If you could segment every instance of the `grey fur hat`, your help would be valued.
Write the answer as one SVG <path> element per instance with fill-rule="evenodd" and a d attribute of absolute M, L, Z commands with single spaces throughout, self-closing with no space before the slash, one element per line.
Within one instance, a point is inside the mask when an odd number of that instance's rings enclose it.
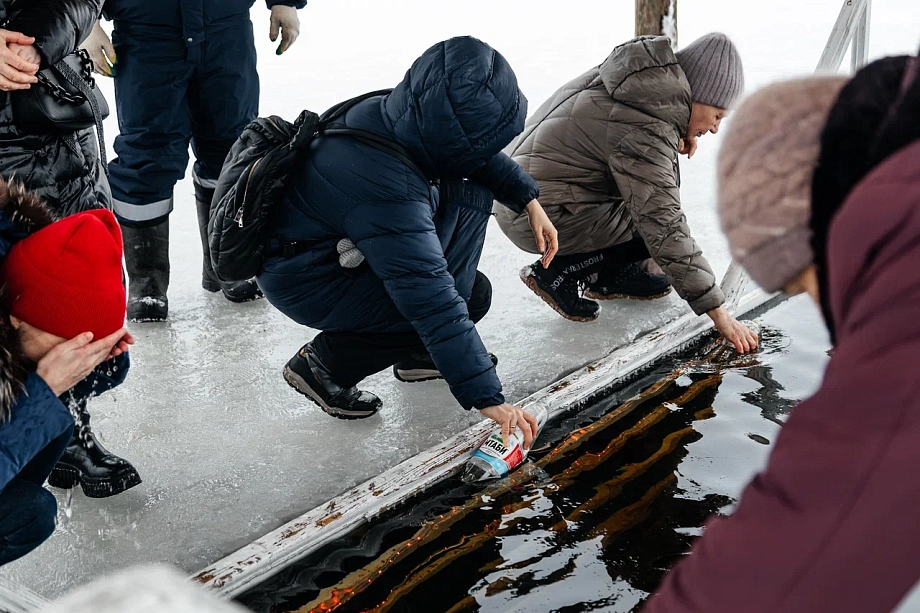
<path fill-rule="evenodd" d="M 726 35 L 719 33 L 710 33 L 698 39 L 675 54 L 679 64 L 691 85 L 692 101 L 723 109 L 730 109 L 744 90 L 744 78 L 741 57 L 732 41 Z"/>

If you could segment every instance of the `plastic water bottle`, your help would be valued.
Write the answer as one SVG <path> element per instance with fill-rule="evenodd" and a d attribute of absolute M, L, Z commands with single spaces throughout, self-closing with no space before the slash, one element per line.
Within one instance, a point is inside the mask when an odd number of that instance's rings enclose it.
<path fill-rule="evenodd" d="M 502 439 L 501 429 L 497 428 L 486 440 L 467 463 L 461 478 L 466 483 L 471 484 L 501 478 L 520 465 L 528 455 L 529 451 L 523 447 L 524 438 L 523 433 L 518 427 L 509 436 L 509 445 L 505 445 Z M 546 407 L 538 401 L 524 410 L 537 418 L 538 429 L 534 440 L 538 436 L 547 420 L 548 413 Z"/>

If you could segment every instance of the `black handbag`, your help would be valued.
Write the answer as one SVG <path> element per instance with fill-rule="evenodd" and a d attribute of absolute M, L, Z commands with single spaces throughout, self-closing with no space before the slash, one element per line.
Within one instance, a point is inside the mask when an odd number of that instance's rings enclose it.
<path fill-rule="evenodd" d="M 68 134 L 95 126 L 101 129 L 102 120 L 108 117 L 110 111 L 107 102 L 92 77 L 92 63 L 86 50 L 78 50 L 53 65 L 40 70 L 37 74 L 38 82 L 29 89 L 16 91 L 11 94 L 11 101 L 14 124 L 19 132 L 27 134 Z"/>

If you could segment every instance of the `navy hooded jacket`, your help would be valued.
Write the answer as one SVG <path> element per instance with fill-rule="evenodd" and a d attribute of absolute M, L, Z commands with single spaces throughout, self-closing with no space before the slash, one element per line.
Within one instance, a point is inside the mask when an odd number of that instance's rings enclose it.
<path fill-rule="evenodd" d="M 503 402 L 500 382 L 466 308 L 466 298 L 458 293 L 454 278 L 450 275 L 433 219 L 439 203 L 439 190 L 395 157 L 344 136 L 317 137 L 302 160 L 296 163 L 285 199 L 272 221 L 273 239 L 282 242 L 320 241 L 319 247 L 293 257 L 268 259 L 258 280 L 267 298 L 284 313 L 302 325 L 329 332 L 418 332 L 459 403 L 465 408 L 483 408 Z M 535 181 L 500 151 L 523 129 L 527 104 L 508 62 L 487 44 L 465 36 L 436 44 L 415 61 L 402 82 L 388 95 L 371 98 L 351 108 L 342 120 L 346 125 L 374 132 L 403 146 L 429 179 L 468 179 L 488 187 L 500 202 L 519 211 L 539 194 Z M 369 266 L 349 274 L 339 265 L 336 242 L 348 237 L 365 256 Z"/>

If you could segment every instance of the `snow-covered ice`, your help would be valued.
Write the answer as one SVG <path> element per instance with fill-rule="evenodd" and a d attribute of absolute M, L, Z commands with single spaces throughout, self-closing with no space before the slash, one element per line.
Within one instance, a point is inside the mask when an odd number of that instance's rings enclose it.
<path fill-rule="evenodd" d="M 200 288 L 200 249 L 189 177 L 178 185 L 172 227 L 170 321 L 165 324 L 136 324 L 132 372 L 124 386 L 90 403 L 95 429 L 106 446 L 135 463 L 145 483 L 115 498 L 96 500 L 75 494 L 70 518 L 61 511 L 58 532 L 39 550 L 3 569 L 4 575 L 48 597 L 135 563 L 166 561 L 193 572 L 340 492 L 437 443 L 480 418 L 459 409 L 442 383 L 400 384 L 385 372 L 365 382 L 386 404 L 379 416 L 359 422 L 341 422 L 325 415 L 284 383 L 280 370 L 289 357 L 316 333 L 288 322 L 264 301 L 235 305 Z M 544 0 L 470 0 L 459 2 L 349 0 L 345 2 L 314 2 L 302 13 L 303 35 L 291 51 L 279 58 L 268 40 L 268 12 L 259 5 L 253 10 L 262 78 L 262 113 L 294 118 L 302 108 L 320 110 L 356 94 L 397 84 L 413 59 L 430 44 L 453 35 L 470 34 L 489 42 L 509 59 L 534 110 L 559 85 L 602 61 L 613 47 L 633 35 L 633 0 L 571 1 L 564 6 Z M 515 401 L 687 310 L 675 296 L 652 303 L 608 303 L 595 324 L 577 324 L 559 318 L 518 280 L 518 269 L 534 258 L 515 249 L 492 224 L 481 267 L 492 280 L 496 293 L 491 314 L 478 326 L 488 347 L 501 357 L 498 369 L 509 398 Z M 842 0 L 775 0 L 769 3 L 699 0 L 681 4 L 677 18 L 682 45 L 711 30 L 725 31 L 741 48 L 749 89 L 779 78 L 813 71 L 841 6 Z M 695 159 L 682 162 L 682 193 L 691 227 L 719 274 L 729 263 L 714 212 L 714 164 L 719 137 L 706 136 Z M 876 0 L 872 10 L 870 56 L 916 52 L 920 39 L 920 15 L 915 0 Z M 105 123 L 109 140 L 118 132 L 114 115 Z M 104 90 L 113 102 L 111 82 L 104 81 Z M 56 492 L 63 508 L 66 494 Z"/>

